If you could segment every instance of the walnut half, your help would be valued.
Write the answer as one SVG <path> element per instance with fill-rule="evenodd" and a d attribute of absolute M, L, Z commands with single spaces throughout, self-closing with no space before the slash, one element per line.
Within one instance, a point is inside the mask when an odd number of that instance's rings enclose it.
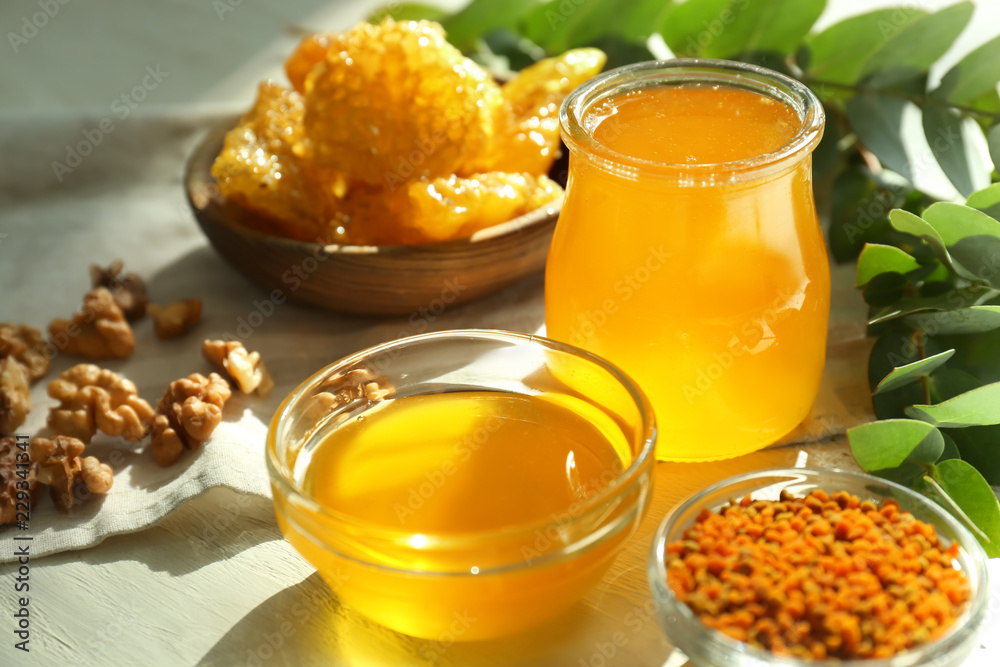
<path fill-rule="evenodd" d="M 185 334 L 201 320 L 202 301 L 198 299 L 185 299 L 171 304 L 165 307 L 155 303 L 150 303 L 146 308 L 153 320 L 155 333 L 158 338 L 163 339 L 175 338 Z"/>
<path fill-rule="evenodd" d="M 0 435 L 10 434 L 23 424 L 32 406 L 30 396 L 28 373 L 21 363 L 12 356 L 0 358 Z"/>
<path fill-rule="evenodd" d="M 120 259 L 112 262 L 106 269 L 96 265 L 91 265 L 90 270 L 93 287 L 104 287 L 108 289 L 116 303 L 130 322 L 140 319 L 146 314 L 147 300 L 146 288 L 142 279 L 136 274 L 123 272 L 124 263 Z"/>
<path fill-rule="evenodd" d="M 27 371 L 31 381 L 37 380 L 46 374 L 49 368 L 50 360 L 45 340 L 40 330 L 24 324 L 0 323 L 0 357 L 13 357 L 23 365 Z"/>
<path fill-rule="evenodd" d="M 240 341 L 206 340 L 203 343 L 203 356 L 209 361 L 223 368 L 237 384 L 242 392 L 247 394 L 256 392 L 259 396 L 266 396 L 273 389 L 274 384 L 258 352 L 249 352 Z"/>
<path fill-rule="evenodd" d="M 171 383 L 158 404 L 151 441 L 151 450 L 154 458 L 160 466 L 169 466 L 177 460 L 184 449 L 197 449 L 211 434 L 221 421 L 223 405 L 231 396 L 231 390 L 227 381 L 217 373 L 213 373 L 208 377 L 195 373 Z"/>
<path fill-rule="evenodd" d="M 51 321 L 48 328 L 49 336 L 56 348 L 69 355 L 87 357 L 92 359 L 119 358 L 128 358 L 134 350 L 134 339 L 132 330 L 119 306 L 115 302 L 111 293 L 105 287 L 96 287 L 84 296 L 82 311 L 74 314 L 70 320 L 57 318 Z"/>
<path fill-rule="evenodd" d="M 26 451 L 25 443 L 19 444 L 14 437 L 0 438 L 0 525 L 13 523 L 17 515 L 17 502 L 29 503 L 36 497 L 39 487 L 36 477 L 37 466 Z"/>
<path fill-rule="evenodd" d="M 99 430 L 109 435 L 122 437 L 131 442 L 137 442 L 146 436 L 154 416 L 154 410 L 146 401 L 139 397 L 134 383 L 109 370 L 90 364 L 78 364 L 63 373 L 48 385 L 48 395 L 60 401 L 60 405 L 52 407 L 48 419 L 48 424 L 56 433 L 81 439 L 86 442 Z"/>
<path fill-rule="evenodd" d="M 50 493 L 57 508 L 65 512 L 75 504 L 92 494 L 105 494 L 113 485 L 113 473 L 111 468 L 94 457 L 80 457 L 85 448 L 84 443 L 73 437 L 57 436 L 51 439 L 35 438 L 30 445 L 31 458 L 37 465 L 37 481 L 50 486 Z"/>

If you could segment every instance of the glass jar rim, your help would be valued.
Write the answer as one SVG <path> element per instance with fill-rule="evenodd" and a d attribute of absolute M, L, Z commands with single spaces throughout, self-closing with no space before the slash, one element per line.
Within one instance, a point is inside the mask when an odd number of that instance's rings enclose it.
<path fill-rule="evenodd" d="M 371 536 L 405 541 L 412 533 L 358 520 L 321 504 L 301 489 L 287 473 L 284 458 L 279 449 L 281 427 L 300 403 L 309 396 L 309 392 L 329 376 L 403 347 L 436 340 L 459 339 L 499 340 L 515 344 L 533 344 L 592 363 L 607 371 L 626 391 L 635 404 L 642 425 L 637 431 L 643 440 L 633 455 L 631 463 L 617 475 L 615 484 L 606 487 L 580 505 L 571 518 L 570 523 L 583 522 L 613 498 L 627 496 L 644 478 L 643 472 L 654 459 L 657 431 L 654 414 L 648 399 L 635 382 L 619 368 L 603 358 L 571 345 L 533 334 L 487 329 L 464 329 L 425 333 L 387 342 L 358 351 L 324 367 L 299 384 L 281 403 L 271 420 L 266 441 L 266 462 L 271 482 L 280 489 L 284 497 L 335 523 L 364 530 Z M 487 538 L 511 538 L 521 534 L 530 537 L 563 520 L 559 519 L 548 518 L 500 530 L 478 531 L 452 536 L 421 532 L 429 543 L 452 547 L 464 547 Z M 528 562 L 492 567 L 487 573 L 535 565 L 571 555 L 594 546 L 593 535 L 586 539 L 578 541 Z M 597 532 L 597 543 L 603 542 L 608 533 Z M 399 569 L 387 566 L 377 566 L 386 570 Z"/>
<path fill-rule="evenodd" d="M 785 170 L 814 149 L 822 138 L 825 121 L 825 113 L 821 102 L 805 84 L 791 77 L 757 65 L 727 60 L 689 58 L 641 62 L 607 71 L 585 82 L 570 93 L 560 106 L 559 117 L 563 140 L 575 157 L 583 156 L 606 171 L 632 179 L 640 175 L 677 181 L 679 185 L 704 186 L 729 184 L 764 178 Z M 585 129 L 584 120 L 594 104 L 647 84 L 662 85 L 675 83 L 712 83 L 729 85 L 753 91 L 783 102 L 796 112 L 801 124 L 795 135 L 776 150 L 753 157 L 727 162 L 694 164 L 661 162 L 623 154 L 599 142 Z"/>

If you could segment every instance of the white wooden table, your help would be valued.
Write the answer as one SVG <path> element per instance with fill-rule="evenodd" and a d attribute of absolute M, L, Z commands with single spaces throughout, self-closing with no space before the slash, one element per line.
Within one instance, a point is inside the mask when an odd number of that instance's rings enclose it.
<path fill-rule="evenodd" d="M 844 428 L 867 415 L 863 305 L 850 286 L 850 267 L 836 272 L 838 286 L 827 373 L 817 411 L 787 445 L 731 461 L 708 464 L 658 464 L 654 502 L 642 526 L 601 584 L 565 617 L 530 634 L 500 642 L 446 645 L 398 636 L 339 606 L 312 569 L 279 537 L 269 500 L 216 488 L 182 506 L 154 528 L 109 539 L 90 549 L 30 561 L 30 654 L 13 650 L 16 565 L 0 566 L 0 664 L 15 665 L 433 665 L 657 666 L 678 663 L 653 618 L 645 581 L 645 562 L 651 534 L 669 506 L 713 481 L 747 470 L 799 464 L 852 467 L 841 434 Z M 278 73 L 281 60 L 304 29 L 350 25 L 378 2 L 321 4 L 304 0 L 269 5 L 261 0 L 220 0 L 233 11 L 218 10 L 212 2 L 68 3 L 15 54 L 0 46 L 0 157 L 0 320 L 26 321 L 38 327 L 78 308 L 88 264 L 122 257 L 164 295 L 200 294 L 221 305 L 204 326 L 224 332 L 262 293 L 224 265 L 209 248 L 187 212 L 179 182 L 183 159 L 216 110 L 230 111 L 248 102 L 257 79 Z M 406 318 L 378 320 L 341 316 L 287 305 L 268 324 L 265 355 L 279 380 L 278 391 L 287 391 L 310 371 L 358 348 L 406 333 Z M 534 332 L 543 322 L 541 280 L 537 277 L 482 302 L 450 312 L 430 324 L 435 329 L 482 325 Z M 51 166 L 83 130 L 107 115 L 110 102 L 142 81 L 146 65 L 170 73 L 81 166 L 59 182 Z M 39 9 L 33 1 L 0 6 L 0 32 L 7 33 Z M 1000 3 L 984 2 L 966 50 L 1000 23 Z M 315 336 L 304 354 L 293 344 L 304 322 L 338 342 L 328 347 Z M 868 3 L 832 0 L 827 23 Z M 12 531 L 0 532 L 0 549 L 12 548 Z"/>

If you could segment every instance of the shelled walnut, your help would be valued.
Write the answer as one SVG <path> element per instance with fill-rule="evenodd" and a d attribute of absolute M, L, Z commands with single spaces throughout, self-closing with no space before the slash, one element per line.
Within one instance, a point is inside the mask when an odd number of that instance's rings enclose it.
<path fill-rule="evenodd" d="M 10 434 L 23 424 L 32 406 L 31 404 L 28 371 L 15 357 L 9 356 L 0 359 L 0 435 Z"/>
<path fill-rule="evenodd" d="M 52 408 L 48 418 L 48 424 L 56 433 L 81 439 L 86 442 L 99 430 L 109 435 L 122 437 L 131 442 L 137 442 L 147 434 L 154 416 L 153 408 L 138 395 L 134 383 L 109 370 L 90 364 L 78 364 L 63 373 L 48 385 L 48 395 L 60 401 L 60 405 Z"/>
<path fill-rule="evenodd" d="M 394 394 L 394 387 L 385 377 L 377 374 L 369 368 L 362 367 L 353 369 L 336 375 L 325 380 L 321 386 L 323 390 L 335 394 L 340 403 L 347 403 L 353 400 L 362 398 L 372 402 L 380 401 Z"/>
<path fill-rule="evenodd" d="M 52 439 L 35 438 L 30 445 L 30 457 L 37 465 L 37 477 L 38 481 L 49 486 L 53 501 L 60 510 L 67 511 L 75 504 L 91 494 L 105 494 L 113 485 L 113 472 L 109 465 L 102 463 L 95 457 L 80 457 L 85 448 L 84 443 L 74 437 L 56 436 Z"/>
<path fill-rule="evenodd" d="M 142 318 L 146 313 L 148 299 L 144 282 L 139 276 L 133 273 L 123 273 L 123 260 L 115 260 L 105 269 L 95 264 L 90 267 L 91 278 L 93 287 L 104 287 L 109 290 L 115 302 L 129 321 L 134 321 Z"/>
<path fill-rule="evenodd" d="M 48 330 L 50 338 L 55 346 L 68 355 L 85 356 L 95 360 L 109 358 L 128 358 L 134 349 L 134 339 L 132 330 L 121 309 L 115 302 L 110 291 L 103 287 L 96 287 L 84 296 L 82 311 L 74 314 L 71 320 L 56 318 L 49 325 Z"/>
<path fill-rule="evenodd" d="M 161 306 L 155 303 L 148 304 L 147 309 L 148 314 L 152 317 L 156 336 L 161 339 L 175 338 L 185 334 L 200 321 L 203 302 L 199 299 L 185 299 L 166 306 Z"/>
<path fill-rule="evenodd" d="M 47 346 L 41 331 L 25 324 L 0 323 L 0 358 L 7 357 L 13 357 L 23 365 L 28 372 L 29 380 L 33 381 L 45 375 L 49 369 L 50 357 L 47 351 Z"/>
<path fill-rule="evenodd" d="M 223 368 L 237 384 L 242 392 L 247 394 L 255 392 L 261 396 L 265 396 L 273 389 L 274 384 L 258 352 L 249 352 L 240 341 L 206 340 L 203 343 L 203 356 L 209 361 Z"/>
<path fill-rule="evenodd" d="M 18 511 L 17 502 L 30 503 L 37 495 L 39 486 L 36 477 L 37 466 L 24 449 L 26 443 L 19 444 L 15 437 L 2 437 L 0 441 L 0 525 L 14 523 Z"/>
<path fill-rule="evenodd" d="M 184 449 L 196 449 L 206 440 L 220 423 L 225 402 L 231 397 L 231 390 L 227 381 L 218 373 L 211 373 L 208 378 L 198 373 L 194 373 L 171 383 L 158 405 L 152 433 L 151 450 L 154 458 L 160 466 L 169 466 L 177 460 Z"/>

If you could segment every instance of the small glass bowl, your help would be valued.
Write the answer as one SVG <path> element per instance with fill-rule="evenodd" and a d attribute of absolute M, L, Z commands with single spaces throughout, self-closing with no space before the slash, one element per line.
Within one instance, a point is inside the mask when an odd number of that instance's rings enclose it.
<path fill-rule="evenodd" d="M 736 476 L 710 486 L 674 508 L 664 519 L 655 536 L 649 560 L 648 575 L 660 625 L 673 644 L 695 664 L 740 667 L 914 667 L 947 667 L 960 665 L 976 646 L 976 641 L 985 619 L 988 591 L 986 555 L 976 539 L 954 518 L 931 500 L 898 484 L 863 473 L 832 469 L 791 468 L 767 470 Z M 779 656 L 737 640 L 703 625 L 686 604 L 679 601 L 667 583 L 665 559 L 666 545 L 677 540 L 693 523 L 703 509 L 715 510 L 750 493 L 754 499 L 776 500 L 783 489 L 796 496 L 803 496 L 818 488 L 830 493 L 844 491 L 878 503 L 885 499 L 893 499 L 920 520 L 934 525 L 943 543 L 959 542 L 958 563 L 967 575 L 972 594 L 968 607 L 946 635 L 932 642 L 885 659 L 837 660 L 807 660 Z"/>
<path fill-rule="evenodd" d="M 407 635 L 441 641 L 483 640 L 514 633 L 551 619 L 572 605 L 597 583 L 644 516 L 651 490 L 656 430 L 652 411 L 643 393 L 616 366 L 581 350 L 537 336 L 489 330 L 461 330 L 419 335 L 364 350 L 325 367 L 294 390 L 276 411 L 268 434 L 267 459 L 277 520 L 286 538 L 321 574 L 343 603 L 380 624 Z M 459 391 L 507 392 L 522 395 L 544 394 L 616 436 L 619 463 L 599 492 L 543 520 L 493 531 L 439 534 L 416 533 L 400 526 L 374 525 L 320 504 L 302 489 L 312 451 L 337 423 L 361 418 L 381 400 Z"/>

